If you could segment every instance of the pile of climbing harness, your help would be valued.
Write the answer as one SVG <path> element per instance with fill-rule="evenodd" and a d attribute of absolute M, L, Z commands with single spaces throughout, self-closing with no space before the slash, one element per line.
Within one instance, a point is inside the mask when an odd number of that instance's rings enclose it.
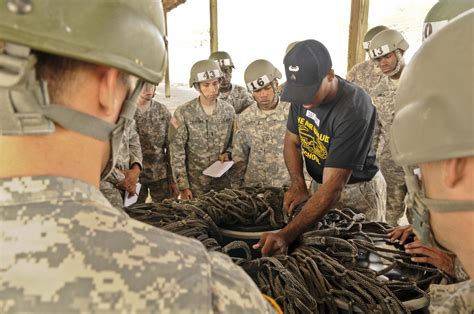
<path fill-rule="evenodd" d="M 227 189 L 218 192 L 212 191 L 190 201 L 167 200 L 161 203 L 135 205 L 124 209 L 132 218 L 181 235 L 197 239 L 203 243 L 207 249 L 230 254 L 231 250 L 240 249 L 245 252 L 245 258 L 234 258 L 235 262 L 243 268 L 254 280 L 261 291 L 275 299 L 286 313 L 338 313 L 342 309 L 349 312 L 360 311 L 367 313 L 410 313 L 409 300 L 421 299 L 428 303 L 428 297 L 426 291 L 429 284 L 438 283 L 446 276 L 430 265 L 417 264 L 410 261 L 410 255 L 403 251 L 403 247 L 388 242 L 387 231 L 389 226 L 384 223 L 365 221 L 364 215 L 356 213 L 349 209 L 331 209 L 319 223 L 310 231 L 304 234 L 289 249 L 287 254 L 271 257 L 263 257 L 252 260 L 250 249 L 246 243 L 241 241 L 225 243 L 219 227 L 232 228 L 232 226 L 266 226 L 269 230 L 282 228 L 287 221 L 282 211 L 284 190 L 280 188 L 266 187 L 253 188 Z"/>

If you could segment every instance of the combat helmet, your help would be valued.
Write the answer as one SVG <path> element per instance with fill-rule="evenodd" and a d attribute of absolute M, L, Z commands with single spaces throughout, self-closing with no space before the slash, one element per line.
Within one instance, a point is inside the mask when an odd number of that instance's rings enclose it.
<path fill-rule="evenodd" d="M 218 62 L 219 66 L 224 67 L 228 67 L 235 68 L 231 57 L 227 52 L 223 51 L 217 51 L 213 53 L 209 56 L 210 61 L 211 60 L 214 60 Z"/>
<path fill-rule="evenodd" d="M 88 2 L 86 6 L 83 1 L 67 1 L 59 0 L 41 1 L 19 0 L 6 0 L 7 5 L 0 6 L 0 40 L 26 46 L 36 50 L 92 63 L 105 65 L 120 69 L 158 85 L 162 78 L 166 59 L 166 53 L 164 39 L 164 20 L 161 2 L 151 0 L 139 1 L 118 0 L 112 1 L 96 1 Z"/>
<path fill-rule="evenodd" d="M 276 79 L 281 79 L 282 75 L 280 71 L 270 62 L 263 59 L 259 59 L 252 62 L 246 69 L 244 73 L 244 78 L 247 88 L 250 92 L 254 92 L 259 90 L 267 86 L 272 83 Z"/>
<path fill-rule="evenodd" d="M 369 45 L 368 51 L 371 58 L 374 59 L 384 56 L 398 49 L 405 51 L 409 48 L 409 45 L 401 33 L 395 30 L 391 29 L 387 29 L 375 35 Z"/>
<path fill-rule="evenodd" d="M 388 29 L 389 28 L 383 25 L 378 25 L 380 26 L 376 26 L 367 31 L 363 39 L 363 47 L 366 52 L 368 52 L 370 43 L 374 36 L 383 31 Z"/>
<path fill-rule="evenodd" d="M 424 41 L 431 35 L 447 24 L 451 19 L 468 10 L 474 8 L 474 2 L 471 0 L 440 0 L 430 9 L 425 18 L 423 27 L 422 40 Z"/>
<path fill-rule="evenodd" d="M 21 0 L 6 0 L 0 7 L 0 40 L 4 46 L 0 51 L 0 128 L 0 135 L 48 134 L 55 130 L 54 122 L 65 128 L 102 141 L 111 140 L 111 159 L 103 175 L 103 179 L 112 168 L 118 155 L 118 150 L 125 127 L 131 123 L 135 109 L 135 103 L 140 93 L 144 80 L 157 84 L 162 79 L 166 58 L 166 51 L 163 37 L 164 31 L 164 17 L 161 1 L 146 0 L 140 1 L 117 0 L 113 1 L 91 1 L 85 5 L 83 1 L 71 1 L 55 0 L 43 1 Z M 37 59 L 35 51 L 100 65 L 114 67 L 141 79 L 122 107 L 118 122 L 109 123 L 80 111 L 67 107 L 50 103 L 47 82 L 37 80 L 35 66 Z"/>
<path fill-rule="evenodd" d="M 192 87 L 198 83 L 220 78 L 224 76 L 223 75 L 217 62 L 213 60 L 200 60 L 193 65 L 190 72 L 189 86 Z"/>
<path fill-rule="evenodd" d="M 395 105 L 395 115 L 391 129 L 390 140 L 392 155 L 396 163 L 403 166 L 408 190 L 407 206 L 413 213 L 413 225 L 418 236 L 424 242 L 442 248 L 436 241 L 430 227 L 429 209 L 433 211 L 445 212 L 456 211 L 473 211 L 474 201 L 435 200 L 425 198 L 420 190 L 420 185 L 417 178 L 409 168 L 418 164 L 456 158 L 474 156 L 474 143 L 472 118 L 474 114 L 473 94 L 474 86 L 474 76 L 473 71 L 458 69 L 473 69 L 474 44 L 472 46 L 472 31 L 474 27 L 474 10 L 470 10 L 454 19 L 424 42 L 402 74 Z M 457 54 L 453 58 L 453 50 Z"/>

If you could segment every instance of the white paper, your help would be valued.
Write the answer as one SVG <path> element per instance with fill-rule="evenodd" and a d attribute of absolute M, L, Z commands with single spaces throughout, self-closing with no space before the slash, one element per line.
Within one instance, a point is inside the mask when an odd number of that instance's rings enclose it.
<path fill-rule="evenodd" d="M 127 207 L 136 203 L 138 198 L 138 195 L 140 191 L 141 187 L 141 183 L 138 182 L 136 185 L 136 191 L 135 195 L 129 198 L 129 194 L 128 191 L 125 191 L 124 206 L 125 207 Z"/>
<path fill-rule="evenodd" d="M 230 169 L 234 163 L 233 161 L 226 161 L 222 163 L 219 160 L 213 163 L 213 164 L 203 171 L 203 174 L 208 176 L 217 178 L 220 177 Z"/>

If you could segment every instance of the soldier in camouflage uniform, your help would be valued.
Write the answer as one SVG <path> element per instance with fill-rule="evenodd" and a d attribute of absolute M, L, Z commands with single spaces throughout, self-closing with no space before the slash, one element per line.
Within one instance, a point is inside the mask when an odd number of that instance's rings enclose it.
<path fill-rule="evenodd" d="M 249 277 L 226 256 L 216 253 L 208 253 L 201 243 L 150 226 L 131 219 L 120 210 L 111 206 L 98 189 L 102 170 L 104 178 L 113 167 L 124 128 L 133 118 L 135 103 L 145 79 L 157 85 L 162 78 L 166 57 L 163 38 L 164 28 L 161 1 L 98 1 L 90 2 L 53 0 L 49 1 L 7 1 L 0 8 L 0 108 L 0 313 L 266 313 L 268 306 Z M 134 88 L 130 81 L 131 75 L 141 79 Z"/>
<path fill-rule="evenodd" d="M 218 98 L 220 79 L 222 75 L 218 63 L 212 60 L 200 60 L 193 65 L 190 76 L 190 87 L 194 87 L 200 94 L 198 97 L 178 107 L 175 112 L 171 122 L 170 139 L 171 164 L 178 188 L 182 199 L 190 199 L 212 190 L 220 190 L 230 186 L 230 178 L 227 173 L 219 178 L 214 178 L 204 175 L 202 171 L 218 160 L 223 161 L 230 160 L 232 147 L 232 141 L 235 118 L 235 112 L 232 106 Z"/>
<path fill-rule="evenodd" d="M 278 81 L 281 77 L 281 72 L 266 60 L 256 60 L 247 67 L 244 76 L 247 87 L 256 101 L 246 110 L 237 117 L 237 131 L 235 135 L 233 152 L 234 168 L 240 170 L 232 176 L 238 186 L 242 184 L 242 179 L 244 185 L 256 185 L 260 184 L 274 186 L 290 185 L 290 178 L 283 157 L 283 143 L 290 104 L 286 102 L 281 102 L 278 93 Z"/>
<path fill-rule="evenodd" d="M 136 130 L 135 122 L 131 120 L 131 124 L 126 127 L 119 150 L 119 154 L 114 167 L 110 175 L 100 182 L 100 190 L 113 206 L 120 208 L 124 207 L 125 190 L 128 192 L 129 197 L 136 195 L 136 187 L 141 170 L 143 167 L 142 162 L 143 158 L 138 134 Z"/>
<path fill-rule="evenodd" d="M 350 81 L 364 89 L 370 96 L 370 91 L 378 84 L 384 79 L 384 75 L 380 69 L 374 61 L 370 57 L 369 59 L 357 64 L 353 66 L 347 74 L 346 79 Z M 364 50 L 368 53 L 369 45 L 374 36 L 384 30 L 388 29 L 388 27 L 381 25 L 374 27 L 367 31 L 364 37 L 363 42 L 363 46 Z M 376 125 L 375 134 L 373 142 L 374 150 L 377 151 L 379 144 L 380 125 Z"/>
<path fill-rule="evenodd" d="M 397 225 L 399 219 L 403 217 L 405 210 L 403 202 L 407 191 L 404 179 L 403 169 L 395 164 L 391 155 L 389 140 L 389 132 L 392 124 L 394 113 L 394 104 L 398 88 L 399 80 L 405 66 L 403 55 L 409 46 L 402 34 L 395 30 L 388 29 L 377 34 L 372 40 L 369 45 L 369 54 L 372 59 L 383 72 L 384 76 L 380 82 L 368 92 L 377 108 L 377 127 L 374 136 L 374 141 L 378 142 L 376 153 L 377 158 L 380 164 L 380 168 L 387 185 L 387 199 L 386 203 L 387 213 L 386 218 L 388 223 L 392 225 Z"/>
<path fill-rule="evenodd" d="M 381 81 L 384 76 L 382 72 L 378 66 L 369 57 L 369 59 L 357 64 L 353 66 L 347 74 L 346 79 L 352 82 L 361 87 L 368 93 L 369 93 L 371 89 Z M 383 31 L 388 29 L 388 27 L 381 25 L 371 28 L 365 35 L 363 41 L 363 46 L 364 50 L 368 53 L 369 45 L 374 36 Z"/>
<path fill-rule="evenodd" d="M 245 88 L 241 86 L 231 83 L 233 69 L 235 68 L 232 60 L 230 56 L 227 52 L 221 51 L 217 51 L 210 55 L 209 59 L 217 61 L 223 74 L 221 81 L 219 93 L 219 99 L 227 102 L 233 106 L 236 113 L 239 114 L 252 104 L 253 100 L 251 96 Z"/>
<path fill-rule="evenodd" d="M 166 198 L 177 196 L 178 192 L 172 173 L 169 155 L 168 135 L 168 131 L 171 115 L 166 106 L 153 99 L 155 88 L 154 84 L 146 83 L 137 105 L 137 110 L 134 117 L 139 137 L 143 155 L 143 170 L 140 175 L 140 182 L 142 185 L 138 198 L 137 203 L 144 203 L 149 192 L 153 202 L 160 202 Z"/>
<path fill-rule="evenodd" d="M 474 276 L 474 238 L 472 234 L 472 223 L 474 219 L 474 194 L 472 194 L 474 161 L 474 142 L 472 120 L 474 115 L 473 92 L 474 72 L 469 70 L 473 68 L 474 45 L 472 43 L 472 31 L 474 27 L 474 8 L 451 20 L 427 39 L 405 69 L 399 89 L 395 107 L 395 115 L 391 130 L 391 148 L 395 162 L 403 168 L 408 189 L 407 206 L 412 212 L 415 234 L 424 243 L 456 254 L 470 277 Z M 470 279 L 460 283 L 449 285 L 430 285 L 430 313 L 472 313 L 474 309 L 474 282 Z M 410 168 L 414 166 L 420 166 L 421 183 Z"/>

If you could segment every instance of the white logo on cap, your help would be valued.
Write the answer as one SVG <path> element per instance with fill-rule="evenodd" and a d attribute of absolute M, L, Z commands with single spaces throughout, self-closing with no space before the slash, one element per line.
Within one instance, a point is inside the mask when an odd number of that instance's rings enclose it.
<path fill-rule="evenodd" d="M 288 69 L 290 70 L 288 71 L 294 72 L 298 72 L 299 70 L 299 66 L 296 66 L 290 65 Z"/>

